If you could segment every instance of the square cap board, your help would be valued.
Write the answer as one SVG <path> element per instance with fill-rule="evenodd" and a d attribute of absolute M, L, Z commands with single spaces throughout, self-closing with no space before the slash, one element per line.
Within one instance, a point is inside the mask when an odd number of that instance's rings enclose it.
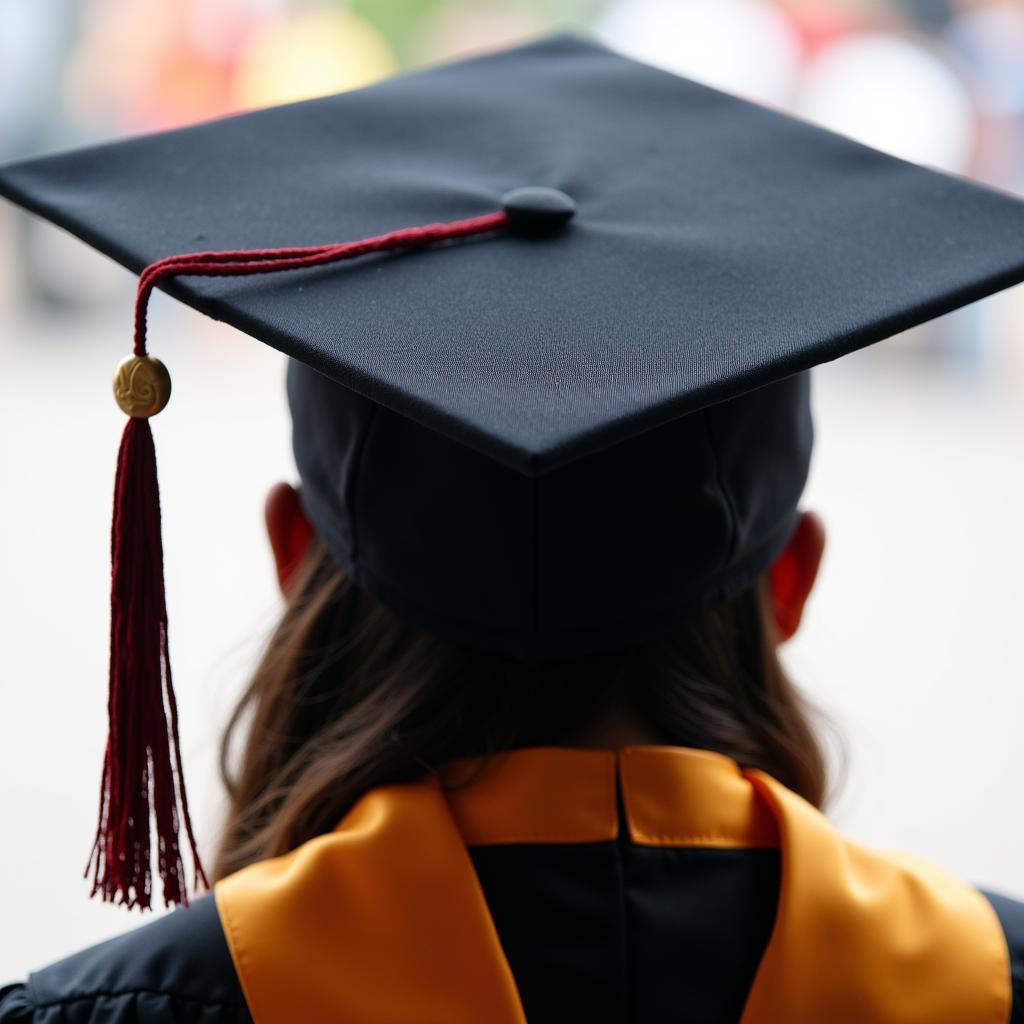
<path fill-rule="evenodd" d="M 0 171 L 0 192 L 79 236 L 135 272 L 163 256 L 193 251 L 315 245 L 361 238 L 415 225 L 470 217 L 496 210 L 508 191 L 532 185 L 558 189 L 576 201 L 576 214 L 563 232 L 539 238 L 509 234 L 257 278 L 179 278 L 162 285 L 181 300 L 295 357 L 361 394 L 525 473 L 538 474 L 643 431 L 891 335 L 1024 279 L 1024 204 L 1008 195 L 892 158 L 814 126 L 628 59 L 576 36 L 558 36 L 511 50 L 399 77 L 370 88 L 7 166 Z"/>

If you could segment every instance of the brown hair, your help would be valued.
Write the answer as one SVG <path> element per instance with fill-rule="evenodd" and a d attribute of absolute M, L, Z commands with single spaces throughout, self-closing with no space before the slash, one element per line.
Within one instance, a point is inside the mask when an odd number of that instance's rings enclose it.
<path fill-rule="evenodd" d="M 402 622 L 339 571 L 315 538 L 291 587 L 287 607 L 250 684 L 233 713 L 222 742 L 221 769 L 231 802 L 214 874 L 218 879 L 252 862 L 286 852 L 333 828 L 362 794 L 377 786 L 416 780 L 452 759 L 514 748 L 567 742 L 611 708 L 627 708 L 665 743 L 718 751 L 746 767 L 761 768 L 817 806 L 823 802 L 826 780 L 824 759 L 804 704 L 778 662 L 764 580 L 658 643 L 621 653 L 536 666 L 446 643 Z M 246 730 L 237 772 L 231 769 L 233 738 Z"/>

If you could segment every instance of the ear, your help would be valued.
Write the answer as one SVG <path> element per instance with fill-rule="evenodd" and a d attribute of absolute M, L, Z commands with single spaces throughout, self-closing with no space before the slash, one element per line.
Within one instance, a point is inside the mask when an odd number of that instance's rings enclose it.
<path fill-rule="evenodd" d="M 816 581 L 825 545 L 825 527 L 819 516 L 810 512 L 803 512 L 789 543 L 770 568 L 770 588 L 775 621 L 781 642 L 791 638 L 799 627 L 806 602 Z"/>
<path fill-rule="evenodd" d="M 294 573 L 306 554 L 313 533 L 313 529 L 303 510 L 297 490 L 290 484 L 278 483 L 269 491 L 265 504 L 265 523 L 275 563 L 279 585 L 283 594 L 287 594 L 289 584 Z"/>

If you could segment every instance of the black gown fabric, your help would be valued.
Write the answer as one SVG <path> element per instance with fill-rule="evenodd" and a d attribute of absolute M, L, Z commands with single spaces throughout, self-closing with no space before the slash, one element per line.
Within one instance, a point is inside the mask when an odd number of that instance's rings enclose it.
<path fill-rule="evenodd" d="M 628 839 L 592 844 L 534 844 L 473 847 L 470 852 L 530 1024 L 563 1024 L 567 1021 L 654 1022 L 683 1019 L 693 1024 L 737 1022 L 774 921 L 780 874 L 779 853 L 773 850 L 665 849 L 637 846 Z M 251 1020 L 211 895 L 142 927 L 32 974 L 27 982 L 0 990 L 0 1024 L 240 1024 Z M 1014 999 L 1010 1024 L 1024 1024 L 1024 903 L 986 893 L 999 917 L 1010 949 Z"/>
<path fill-rule="evenodd" d="M 0 1022 L 7 1024 L 178 1024 L 242 1024 L 251 1020 L 223 934 L 213 896 L 204 896 L 185 910 L 179 909 L 148 924 L 76 954 L 31 975 L 26 983 L 0 990 Z"/>

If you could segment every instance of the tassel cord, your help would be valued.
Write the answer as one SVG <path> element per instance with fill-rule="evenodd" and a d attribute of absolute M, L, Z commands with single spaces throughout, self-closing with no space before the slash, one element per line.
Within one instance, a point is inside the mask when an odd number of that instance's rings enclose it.
<path fill-rule="evenodd" d="M 501 210 L 492 213 L 463 220 L 402 229 L 371 238 L 352 242 L 307 247 L 201 252 L 171 256 L 148 265 L 140 276 L 135 310 L 134 353 L 138 356 L 146 356 L 146 313 L 151 292 L 162 280 L 179 276 L 246 276 L 322 266 L 374 253 L 416 248 L 503 229 L 508 223 L 508 215 Z"/>

